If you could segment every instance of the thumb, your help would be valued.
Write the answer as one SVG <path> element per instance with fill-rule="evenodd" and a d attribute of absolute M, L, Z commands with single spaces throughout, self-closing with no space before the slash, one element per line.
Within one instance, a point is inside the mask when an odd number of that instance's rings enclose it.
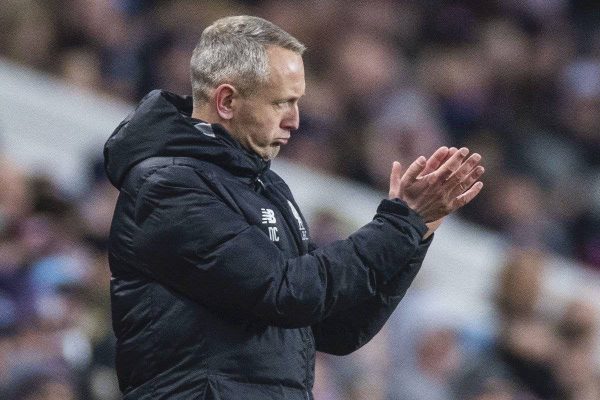
<path fill-rule="evenodd" d="M 402 183 L 408 184 L 412 183 L 416 181 L 419 175 L 424 169 L 426 165 L 426 161 L 425 157 L 421 156 L 415 160 L 408 168 L 404 174 L 401 179 Z"/>
<path fill-rule="evenodd" d="M 399 197 L 400 185 L 401 173 L 402 169 L 401 165 L 398 161 L 394 161 L 392 167 L 390 178 L 389 200 L 391 199 Z"/>

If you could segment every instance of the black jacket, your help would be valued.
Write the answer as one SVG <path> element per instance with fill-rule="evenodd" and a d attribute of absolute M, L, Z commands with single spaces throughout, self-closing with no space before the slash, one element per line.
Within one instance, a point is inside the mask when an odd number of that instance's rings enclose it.
<path fill-rule="evenodd" d="M 191 99 L 155 90 L 144 98 L 136 110 L 119 125 L 105 145 L 105 165 L 110 180 L 120 191 L 110 234 L 110 259 L 113 326 L 117 339 L 117 372 L 124 399 L 261 399 L 310 399 L 314 376 L 315 350 L 336 354 L 348 354 L 369 341 L 381 328 L 402 297 L 418 271 L 430 241 L 421 242 L 426 228 L 421 218 L 399 201 L 383 200 L 374 219 L 347 239 L 316 250 L 310 246 L 307 226 L 287 185 L 260 157 L 243 149 L 220 125 L 210 125 L 191 119 Z"/>

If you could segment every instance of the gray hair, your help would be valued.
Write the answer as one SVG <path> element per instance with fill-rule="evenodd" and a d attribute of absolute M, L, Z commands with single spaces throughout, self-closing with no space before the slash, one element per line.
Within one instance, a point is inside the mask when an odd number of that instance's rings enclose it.
<path fill-rule="evenodd" d="M 191 74 L 193 98 L 195 105 L 209 100 L 211 90 L 223 83 L 230 83 L 243 95 L 252 94 L 260 84 L 266 82 L 269 74 L 268 54 L 266 50 L 267 46 L 274 46 L 281 47 L 302 55 L 305 50 L 305 46 L 291 35 L 276 25 L 262 18 L 251 16 L 233 16 L 219 19 L 204 30 L 191 58 Z"/>

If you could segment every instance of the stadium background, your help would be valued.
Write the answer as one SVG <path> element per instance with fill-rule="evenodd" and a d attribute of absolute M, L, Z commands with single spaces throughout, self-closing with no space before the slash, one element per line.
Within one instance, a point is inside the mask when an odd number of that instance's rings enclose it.
<path fill-rule="evenodd" d="M 369 399 L 439 400 L 444 399 L 600 399 L 600 363 L 598 337 L 600 287 L 600 5 L 594 0 L 390 1 L 290 0 L 286 1 L 0 0 L 0 310 L 0 398 L 26 400 L 119 399 L 113 369 L 113 339 L 110 327 L 106 238 L 116 193 L 103 177 L 100 146 L 115 125 L 149 89 L 158 88 L 189 94 L 189 57 L 202 29 L 219 16 L 245 13 L 263 16 L 288 30 L 306 44 L 307 94 L 301 103 L 301 127 L 274 166 L 287 178 L 311 220 L 312 237 L 321 245 L 343 236 L 368 219 L 385 190 L 392 159 L 405 163 L 444 144 L 469 147 L 485 156 L 485 188 L 479 198 L 443 226 L 416 284 L 382 333 L 370 345 L 346 358 L 318 356 L 316 400 Z"/>

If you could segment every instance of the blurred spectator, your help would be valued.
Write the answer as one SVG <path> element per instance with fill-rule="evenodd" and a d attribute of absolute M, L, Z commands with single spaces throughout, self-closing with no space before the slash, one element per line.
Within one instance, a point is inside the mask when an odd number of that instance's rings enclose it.
<path fill-rule="evenodd" d="M 28 377 L 17 383 L 15 388 L 12 391 L 12 395 L 7 399 L 22 400 L 77 400 L 76 389 L 71 381 L 66 379 L 62 379 L 54 374 L 43 374 L 39 373 Z"/>
<path fill-rule="evenodd" d="M 427 400 L 452 400 L 451 380 L 457 373 L 463 362 L 463 354 L 460 348 L 460 340 L 461 318 L 456 312 L 448 307 L 441 297 L 426 291 L 413 291 L 403 301 L 401 308 L 394 314 L 390 324 L 390 333 L 388 333 L 388 346 L 393 356 L 394 373 L 390 376 L 391 398 L 396 399 Z"/>
<path fill-rule="evenodd" d="M 409 89 L 405 89 L 394 94 L 386 101 L 375 121 L 365 132 L 371 137 L 366 144 L 367 170 L 371 179 L 371 183 L 381 190 L 385 190 L 389 185 L 389 172 L 393 161 L 400 161 L 404 168 L 408 167 L 412 161 L 422 155 L 430 155 L 439 147 L 448 141 L 435 114 L 431 111 L 433 107 L 430 99 L 425 97 L 423 93 Z"/>
<path fill-rule="evenodd" d="M 341 239 L 348 235 L 351 231 L 347 225 L 343 222 L 334 210 L 322 209 L 317 211 L 310 224 L 311 230 L 311 239 L 315 245 L 320 247 Z"/>
<path fill-rule="evenodd" d="M 595 365 L 595 357 L 597 345 L 598 323 L 596 316 L 596 311 L 591 305 L 578 301 L 574 301 L 568 305 L 562 317 L 557 326 L 558 333 L 560 340 L 560 350 L 555 359 L 558 379 L 568 400 L 590 400 L 600 398 L 600 374 Z"/>
<path fill-rule="evenodd" d="M 0 155 L 0 185 L 4 188 L 10 188 L 10 190 L 4 190 L 0 192 L 0 230 L 4 233 L 15 227 L 19 220 L 29 213 L 32 206 L 27 179 L 26 173 L 4 155 Z"/>
<path fill-rule="evenodd" d="M 384 329 L 362 348 L 348 356 L 342 358 L 328 355 L 322 355 L 319 361 L 327 367 L 331 368 L 330 373 L 331 380 L 337 390 L 338 395 L 341 399 L 358 400 L 364 399 L 379 400 L 386 400 L 390 394 L 388 384 L 393 377 L 393 366 L 387 339 L 388 332 L 386 326 Z"/>
<path fill-rule="evenodd" d="M 116 379 L 112 370 L 114 341 L 110 327 L 108 297 L 109 271 L 107 267 L 105 245 L 89 247 L 95 241 L 86 241 L 86 231 L 101 244 L 106 235 L 115 199 L 114 192 L 106 190 L 90 191 L 98 197 L 88 199 L 96 205 L 85 216 L 88 226 L 94 223 L 94 229 L 85 229 L 74 202 L 64 196 L 47 177 L 30 176 L 14 167 L 7 159 L 2 159 L 3 166 L 0 178 L 12 189 L 4 192 L 1 201 L 3 222 L 0 234 L 0 335 L 0 397 L 10 399 L 80 399 L 115 400 L 118 395 Z"/>
<path fill-rule="evenodd" d="M 60 76 L 69 84 L 79 88 L 91 91 L 98 91 L 102 86 L 102 81 L 100 63 L 99 57 L 93 52 L 85 48 L 74 48 L 63 51 L 60 67 Z"/>
<path fill-rule="evenodd" d="M 4 23 L 0 39 L 2 46 L 0 53 L 28 66 L 48 70 L 53 67 L 52 63 L 57 37 L 57 22 L 54 18 L 50 6 L 47 2 L 32 0 L 6 0 L 0 6 L 0 14 Z"/>
<path fill-rule="evenodd" d="M 496 214 L 499 226 L 515 246 L 547 249 L 568 255 L 569 243 L 566 229 L 548 213 L 547 197 L 540 186 L 532 178 L 521 175 L 498 176 L 501 185 L 493 187 L 495 198 L 491 206 Z"/>
<path fill-rule="evenodd" d="M 540 302 L 544 269 L 544 257 L 541 252 L 533 250 L 515 250 L 508 260 L 501 273 L 496 296 L 497 318 L 497 335 L 487 349 L 481 354 L 477 354 L 467 362 L 463 371 L 455 380 L 454 389 L 458 398 L 473 399 L 485 398 L 493 395 L 504 396 L 508 394 L 534 399 L 557 399 L 562 394 L 553 367 L 553 362 L 558 350 L 558 339 L 548 318 L 543 315 Z"/>

